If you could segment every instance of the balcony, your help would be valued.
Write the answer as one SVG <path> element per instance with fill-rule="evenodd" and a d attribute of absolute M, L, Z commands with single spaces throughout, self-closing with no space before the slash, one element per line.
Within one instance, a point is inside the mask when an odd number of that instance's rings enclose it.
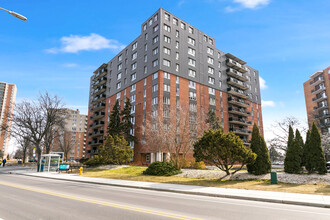
<path fill-rule="evenodd" d="M 107 75 L 107 69 L 102 69 L 102 71 L 97 72 L 94 76 L 93 81 L 95 81 L 102 77 Z"/>
<path fill-rule="evenodd" d="M 97 88 L 95 87 L 105 84 L 107 80 L 107 77 L 104 76 L 102 77 L 98 80 L 96 82 L 92 83 L 93 88 Z"/>
<path fill-rule="evenodd" d="M 248 99 L 249 97 L 248 95 L 241 90 L 231 87 L 230 87 L 228 88 L 227 89 L 228 93 L 232 95 L 240 97 L 244 99 Z"/>
<path fill-rule="evenodd" d="M 241 118 L 237 118 L 229 117 L 229 123 L 234 124 L 245 126 L 248 126 L 252 124 L 251 121 L 246 121 L 246 120 Z"/>
<path fill-rule="evenodd" d="M 323 114 L 314 116 L 315 120 L 316 119 L 329 118 L 330 116 L 330 115 L 328 112 L 327 114 Z"/>
<path fill-rule="evenodd" d="M 231 114 L 238 115 L 246 117 L 250 116 L 251 114 L 250 112 L 246 112 L 243 108 L 236 108 L 231 106 L 228 108 L 228 112 Z"/>
<path fill-rule="evenodd" d="M 88 143 L 88 144 L 92 146 L 98 146 L 103 144 L 103 140 L 94 140 Z"/>
<path fill-rule="evenodd" d="M 245 65 L 246 63 L 246 62 L 233 55 L 229 53 L 228 53 L 224 55 L 226 56 L 226 57 L 231 59 L 234 60 L 242 65 Z"/>
<path fill-rule="evenodd" d="M 104 126 L 105 122 L 103 121 L 98 121 L 90 124 L 90 128 L 96 129 L 96 128 Z"/>
<path fill-rule="evenodd" d="M 314 107 L 314 110 L 318 110 L 317 111 L 321 110 L 326 109 L 328 108 L 328 104 L 322 104 L 316 107 Z"/>
<path fill-rule="evenodd" d="M 327 96 L 320 96 L 322 97 L 317 97 L 312 99 L 313 102 L 318 102 L 323 101 L 327 99 Z"/>
<path fill-rule="evenodd" d="M 232 68 L 236 69 L 236 70 L 241 72 L 244 73 L 248 71 L 247 67 L 246 67 L 235 61 L 229 58 L 227 59 L 226 60 L 226 64 L 228 67 L 232 67 Z"/>
<path fill-rule="evenodd" d="M 245 101 L 241 99 L 236 98 L 236 99 L 233 97 L 228 97 L 228 103 L 238 106 L 245 108 L 246 108 L 251 105 L 247 104 L 249 103 L 245 103 Z"/>
<path fill-rule="evenodd" d="M 104 131 L 102 130 L 98 131 L 90 133 L 89 132 L 89 137 L 96 138 L 94 137 L 103 136 L 104 135 Z"/>
<path fill-rule="evenodd" d="M 98 103 L 98 104 L 93 106 L 92 111 L 95 112 L 105 108 L 106 104 L 104 103 Z"/>
<path fill-rule="evenodd" d="M 246 84 L 241 81 L 238 80 L 230 77 L 228 78 L 227 79 L 227 84 L 237 87 L 243 90 L 247 90 L 248 88 Z"/>
<path fill-rule="evenodd" d="M 320 83 L 324 82 L 324 80 L 323 76 L 319 76 L 315 78 L 314 79 L 314 80 L 310 82 L 310 86 L 311 85 L 315 86 L 320 84 Z"/>
<path fill-rule="evenodd" d="M 242 135 L 247 136 L 251 134 L 252 132 L 250 130 L 238 128 L 230 128 L 230 132 L 231 131 L 238 135 Z"/>
<path fill-rule="evenodd" d="M 106 99 L 106 94 L 100 94 L 100 95 L 95 97 L 92 99 L 92 103 L 96 103 L 102 101 Z"/>
<path fill-rule="evenodd" d="M 103 85 L 99 87 L 93 91 L 92 95 L 95 96 L 96 96 L 106 91 L 106 87 L 107 89 L 106 85 Z"/>
<path fill-rule="evenodd" d="M 319 88 L 311 90 L 312 95 L 313 94 L 317 94 L 321 92 L 326 90 L 326 88 L 324 87 L 319 87 Z"/>
<path fill-rule="evenodd" d="M 96 113 L 92 116 L 89 118 L 92 120 L 96 120 L 104 117 L 105 116 L 105 112 L 98 112 Z"/>
<path fill-rule="evenodd" d="M 231 68 L 227 68 L 226 72 L 228 76 L 231 76 L 240 80 L 244 82 L 249 80 L 248 79 L 247 77 L 242 74 L 244 73 L 238 72 L 238 71 Z"/>

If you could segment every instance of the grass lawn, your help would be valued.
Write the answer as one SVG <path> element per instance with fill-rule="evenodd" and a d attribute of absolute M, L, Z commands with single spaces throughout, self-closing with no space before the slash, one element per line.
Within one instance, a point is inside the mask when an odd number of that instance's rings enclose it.
<path fill-rule="evenodd" d="M 213 187 L 231 188 L 244 189 L 256 190 L 273 191 L 285 192 L 298 193 L 313 194 L 330 195 L 330 185 L 322 184 L 317 184 L 313 185 L 309 184 L 301 185 L 298 184 L 280 183 L 276 185 L 271 185 L 269 180 L 223 180 L 211 179 L 189 178 L 172 176 L 168 177 L 162 176 L 161 177 L 155 176 L 146 176 L 141 174 L 147 167 L 132 166 L 113 170 L 87 169 L 82 176 L 91 177 L 117 179 L 140 181 L 178 184 L 193 185 Z"/>

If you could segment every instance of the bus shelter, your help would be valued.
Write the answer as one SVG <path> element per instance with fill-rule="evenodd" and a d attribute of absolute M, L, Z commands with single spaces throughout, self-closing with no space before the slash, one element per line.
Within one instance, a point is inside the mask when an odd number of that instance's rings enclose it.
<path fill-rule="evenodd" d="M 60 164 L 60 160 L 61 156 L 60 154 L 42 154 L 41 156 L 41 160 L 39 165 L 39 169 L 37 169 L 41 172 L 54 172 L 59 169 Z"/>

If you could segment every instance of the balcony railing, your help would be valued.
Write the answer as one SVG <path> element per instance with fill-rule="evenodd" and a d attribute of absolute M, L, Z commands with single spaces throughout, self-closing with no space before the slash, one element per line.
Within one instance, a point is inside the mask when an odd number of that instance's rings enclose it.
<path fill-rule="evenodd" d="M 251 121 L 246 121 L 246 120 L 241 118 L 237 118 L 229 117 L 229 123 L 234 124 L 242 125 L 243 126 L 247 126 L 252 124 Z"/>
<path fill-rule="evenodd" d="M 243 91 L 236 88 L 230 87 L 228 88 L 227 89 L 228 93 L 233 95 L 236 96 L 240 97 L 244 99 L 248 99 L 250 97 Z"/>
<path fill-rule="evenodd" d="M 95 128 L 104 126 L 105 122 L 103 121 L 98 121 L 90 124 L 90 128 Z"/>
<path fill-rule="evenodd" d="M 246 109 L 242 108 L 236 108 L 232 106 L 231 106 L 228 108 L 228 112 L 231 114 L 233 114 L 247 117 L 251 115 L 251 113 L 244 110 Z"/>
<path fill-rule="evenodd" d="M 235 133 L 236 134 L 248 136 L 249 135 L 252 133 L 250 130 L 238 128 L 230 128 L 229 130 Z"/>
<path fill-rule="evenodd" d="M 232 97 L 228 97 L 228 103 L 238 106 L 246 108 L 246 107 L 250 106 L 249 103 L 244 103 L 246 102 L 242 99 Z"/>
<path fill-rule="evenodd" d="M 325 91 L 326 88 L 324 87 L 319 87 L 319 88 L 311 90 L 312 95 L 313 94 L 317 94 L 323 91 Z"/>
<path fill-rule="evenodd" d="M 105 108 L 106 104 L 104 103 L 98 103 L 98 104 L 93 106 L 92 111 L 94 111 L 94 112 L 99 110 Z"/>
<path fill-rule="evenodd" d="M 237 87 L 243 90 L 247 90 L 248 88 L 246 84 L 241 81 L 238 80 L 230 77 L 228 78 L 227 79 L 227 84 Z"/>
<path fill-rule="evenodd" d="M 317 102 L 322 101 L 327 99 L 327 96 L 323 96 L 319 97 L 316 97 L 312 99 L 313 102 Z"/>
<path fill-rule="evenodd" d="M 314 85 L 315 86 L 323 82 L 324 82 L 324 80 L 323 76 L 320 76 L 316 77 L 312 82 L 311 80 L 310 85 Z"/>
<path fill-rule="evenodd" d="M 244 77 L 244 74 L 236 70 L 231 68 L 227 68 L 226 72 L 227 74 L 228 75 L 238 79 L 244 82 L 247 81 L 248 81 L 248 79 L 245 75 Z"/>
<path fill-rule="evenodd" d="M 91 85 L 94 87 L 95 89 L 95 87 L 106 83 L 107 79 L 108 78 L 104 76 L 102 77 Z"/>

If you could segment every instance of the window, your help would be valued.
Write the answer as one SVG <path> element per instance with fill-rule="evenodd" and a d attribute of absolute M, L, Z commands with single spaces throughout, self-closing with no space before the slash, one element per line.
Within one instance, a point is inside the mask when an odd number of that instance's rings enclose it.
<path fill-rule="evenodd" d="M 205 35 L 204 34 L 203 39 L 206 43 L 207 41 L 207 36 Z"/>
<path fill-rule="evenodd" d="M 214 95 L 215 95 L 215 89 L 213 88 L 208 88 L 209 92 L 209 94 Z"/>
<path fill-rule="evenodd" d="M 158 72 L 157 72 L 155 74 L 154 72 L 152 79 L 153 77 L 153 80 L 158 78 Z"/>
<path fill-rule="evenodd" d="M 147 24 L 144 24 L 143 28 L 144 32 L 147 28 Z"/>
<path fill-rule="evenodd" d="M 154 49 L 153 50 L 153 55 L 159 54 L 158 53 L 158 47 Z"/>
<path fill-rule="evenodd" d="M 170 104 L 170 98 L 168 97 L 163 97 L 163 104 L 171 105 Z"/>
<path fill-rule="evenodd" d="M 166 84 L 162 85 L 164 86 L 164 92 L 170 92 L 170 85 Z"/>
<path fill-rule="evenodd" d="M 135 102 L 136 99 L 136 95 L 135 94 L 130 96 L 132 97 L 130 98 L 131 100 L 129 101 L 134 102 Z"/>
<path fill-rule="evenodd" d="M 193 38 L 189 37 L 188 38 L 188 43 L 192 45 L 195 45 L 195 40 Z"/>
<path fill-rule="evenodd" d="M 154 44 L 158 42 L 159 38 L 158 36 L 157 36 L 153 38 L 153 42 Z"/>
<path fill-rule="evenodd" d="M 157 24 L 155 27 L 154 25 L 153 32 L 154 32 L 158 31 L 159 27 Z"/>
<path fill-rule="evenodd" d="M 179 87 L 176 87 L 176 96 L 179 96 Z"/>
<path fill-rule="evenodd" d="M 148 40 L 148 33 L 146 33 L 145 36 L 145 40 Z"/>
<path fill-rule="evenodd" d="M 189 69 L 189 73 L 187 74 L 191 77 L 194 77 L 194 79 L 196 75 L 196 71 Z"/>
<path fill-rule="evenodd" d="M 196 102 L 196 92 L 191 92 L 190 90 L 189 95 L 189 99 L 191 100 L 195 100 Z"/>
<path fill-rule="evenodd" d="M 168 43 L 171 43 L 171 41 L 170 37 L 169 37 L 165 35 L 164 36 L 164 41 Z"/>
<path fill-rule="evenodd" d="M 168 55 L 170 55 L 171 50 L 168 48 L 164 47 L 164 53 Z"/>
<path fill-rule="evenodd" d="M 170 73 L 166 72 L 163 72 L 165 80 L 166 79 L 170 79 Z"/>
<path fill-rule="evenodd" d="M 176 64 L 176 72 L 179 72 L 180 68 L 179 64 Z"/>
<path fill-rule="evenodd" d="M 118 62 L 122 61 L 122 54 L 118 56 Z"/>
<path fill-rule="evenodd" d="M 209 105 L 213 105 L 214 107 L 215 103 L 215 98 L 211 98 L 210 96 L 209 101 Z"/>
<path fill-rule="evenodd" d="M 153 67 L 159 66 L 158 65 L 158 60 L 159 59 L 153 61 Z"/>
<path fill-rule="evenodd" d="M 221 68 L 221 62 L 218 63 L 218 68 Z"/>
<path fill-rule="evenodd" d="M 186 25 L 182 22 L 181 23 L 181 28 L 185 30 L 186 29 Z"/>
<path fill-rule="evenodd" d="M 119 64 L 117 69 L 118 69 L 119 72 L 122 68 L 122 64 Z"/>
<path fill-rule="evenodd" d="M 214 69 L 212 67 L 208 67 L 208 73 L 213 74 L 214 74 Z"/>
<path fill-rule="evenodd" d="M 188 47 L 188 54 L 194 56 L 195 56 L 196 51 L 195 50 L 195 49 Z"/>
<path fill-rule="evenodd" d="M 158 97 L 154 97 L 153 99 L 152 97 L 152 105 L 154 105 L 158 104 Z"/>
<path fill-rule="evenodd" d="M 219 72 L 219 78 L 223 77 L 222 76 L 222 74 L 220 70 Z"/>
<path fill-rule="evenodd" d="M 176 84 L 179 84 L 179 78 L 180 77 L 176 76 Z"/>
<path fill-rule="evenodd" d="M 171 27 L 165 24 L 164 25 L 164 30 L 168 32 L 171 32 Z"/>
<path fill-rule="evenodd" d="M 135 105 L 133 105 L 131 106 L 131 113 L 135 113 Z M 133 133 L 131 132 L 131 133 Z M 131 130 L 132 131 L 132 130 Z"/>
<path fill-rule="evenodd" d="M 132 71 L 136 69 L 137 67 L 137 63 L 133 63 L 131 67 L 133 67 L 131 69 Z"/>
<path fill-rule="evenodd" d="M 210 84 L 214 84 L 215 81 L 214 78 L 210 77 L 208 77 L 208 81 Z"/>
<path fill-rule="evenodd" d="M 158 15 L 157 13 L 154 17 L 154 20 L 157 21 L 158 19 Z"/>
<path fill-rule="evenodd" d="M 116 95 L 116 99 L 120 99 L 121 95 L 121 93 L 119 91 Z"/>
<path fill-rule="evenodd" d="M 171 66 L 171 64 L 169 60 L 164 59 L 163 61 L 163 65 L 169 67 Z"/>
<path fill-rule="evenodd" d="M 127 79 L 125 77 L 124 82 L 124 84 L 127 84 Z M 125 89 L 125 91 L 126 91 L 126 90 Z"/>
<path fill-rule="evenodd" d="M 221 89 L 222 84 L 221 80 L 220 82 L 219 80 L 219 86 Z"/>
<path fill-rule="evenodd" d="M 165 20 L 170 21 L 170 15 L 166 13 L 165 14 Z"/>
<path fill-rule="evenodd" d="M 121 78 L 121 73 L 118 73 L 117 76 L 117 80 L 120 80 Z"/>
<path fill-rule="evenodd" d="M 144 85 L 145 87 L 147 83 L 147 79 L 145 77 L 144 81 Z"/>
<path fill-rule="evenodd" d="M 152 90 L 153 92 L 157 92 L 158 90 L 158 84 L 154 85 L 153 84 Z"/>
<path fill-rule="evenodd" d="M 175 45 L 176 49 L 179 49 L 179 41 L 176 41 L 176 47 Z"/>
<path fill-rule="evenodd" d="M 213 55 L 213 51 L 214 52 L 212 48 L 207 47 L 207 53 L 210 53 L 208 54 Z"/>
<path fill-rule="evenodd" d="M 190 58 L 187 59 L 189 60 L 188 63 L 189 65 L 195 67 L 195 60 L 194 60 Z"/>
<path fill-rule="evenodd" d="M 144 99 L 146 96 L 146 89 L 144 89 Z M 145 102 L 144 101 L 144 103 L 145 103 Z"/>
<path fill-rule="evenodd" d="M 131 87 L 131 92 L 135 91 L 136 89 L 136 84 L 133 84 Z"/>
<path fill-rule="evenodd" d="M 213 41 L 210 37 L 209 39 L 209 43 L 212 45 L 213 45 Z"/>
<path fill-rule="evenodd" d="M 144 74 L 147 74 L 147 66 L 144 66 Z"/>
<path fill-rule="evenodd" d="M 132 50 L 138 49 L 137 48 L 137 42 L 135 42 L 132 46 Z"/>
<path fill-rule="evenodd" d="M 132 60 L 135 60 L 137 57 L 137 52 L 136 52 L 132 54 Z"/>
<path fill-rule="evenodd" d="M 189 82 L 189 88 L 196 89 L 196 82 L 190 81 Z"/>
<path fill-rule="evenodd" d="M 189 106 L 189 111 L 193 112 L 197 112 L 197 105 L 193 103 L 190 103 Z"/>
<path fill-rule="evenodd" d="M 176 30 L 176 38 L 179 38 L 179 32 L 180 31 Z"/>
<path fill-rule="evenodd" d="M 121 82 L 117 83 L 117 84 L 116 88 L 119 89 L 121 88 Z"/>
<path fill-rule="evenodd" d="M 178 19 L 174 18 L 173 19 L 173 24 L 177 26 L 178 26 Z"/>
<path fill-rule="evenodd" d="M 133 73 L 131 76 L 131 81 L 134 81 L 136 78 L 136 73 Z"/>
<path fill-rule="evenodd" d="M 153 20 L 151 18 L 149 21 L 149 26 L 151 26 L 153 22 Z"/>
<path fill-rule="evenodd" d="M 208 57 L 207 61 L 209 64 L 213 64 L 214 63 L 214 59 L 210 57 Z"/>
<path fill-rule="evenodd" d="M 179 54 L 180 53 L 176 52 L 176 60 L 180 59 L 179 58 Z"/>
<path fill-rule="evenodd" d="M 189 27 L 189 33 L 192 34 L 194 33 L 194 29 L 191 27 Z"/>
<path fill-rule="evenodd" d="M 148 47 L 148 45 L 146 43 L 144 47 L 145 51 L 147 51 Z"/>
<path fill-rule="evenodd" d="M 144 55 L 144 62 L 147 62 L 147 55 Z"/>

